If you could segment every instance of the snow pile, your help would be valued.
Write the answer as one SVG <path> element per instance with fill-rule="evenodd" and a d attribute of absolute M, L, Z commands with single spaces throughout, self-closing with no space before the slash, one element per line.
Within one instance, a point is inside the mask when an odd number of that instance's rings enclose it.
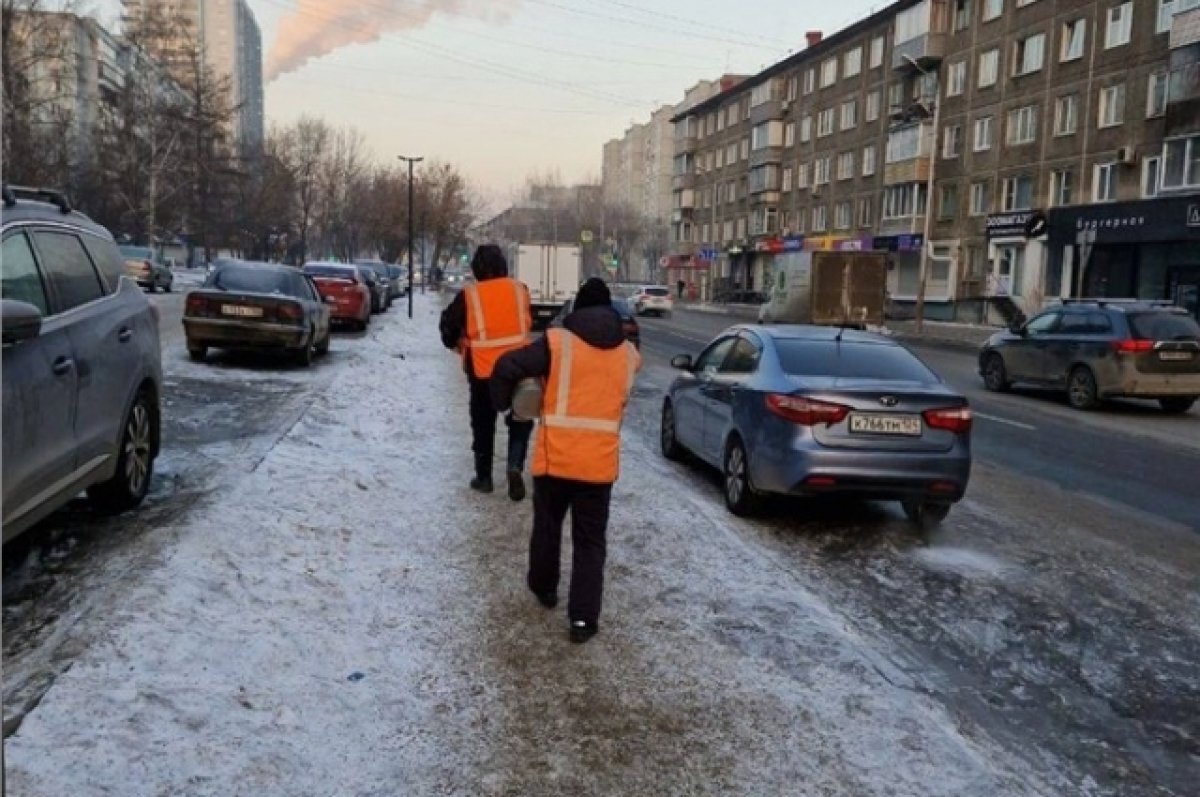
<path fill-rule="evenodd" d="M 436 303 L 422 297 L 416 318 L 377 324 L 367 338 L 334 350 L 335 378 L 254 471 L 186 521 L 179 547 L 112 607 L 111 630 L 66 672 L 6 746 L 12 795 L 750 794 L 877 795 L 1046 794 L 1063 792 L 1042 784 L 927 698 L 900 651 L 882 650 L 806 589 L 774 554 L 749 542 L 713 499 L 628 429 L 622 478 L 614 497 L 606 605 L 600 637 L 582 648 L 566 643 L 564 614 L 540 609 L 522 585 L 531 505 L 471 493 L 465 384 L 456 362 L 436 344 Z"/>

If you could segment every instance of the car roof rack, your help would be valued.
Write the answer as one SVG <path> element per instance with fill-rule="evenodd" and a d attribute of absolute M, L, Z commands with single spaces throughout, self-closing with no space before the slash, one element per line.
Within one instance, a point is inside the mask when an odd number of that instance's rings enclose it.
<path fill-rule="evenodd" d="M 1085 304 L 1092 304 L 1102 307 L 1109 305 L 1117 306 L 1134 305 L 1141 305 L 1167 307 L 1175 306 L 1174 301 L 1163 299 L 1112 298 L 1064 298 L 1060 300 L 1062 305 Z"/>
<path fill-rule="evenodd" d="M 5 184 L 2 189 L 3 201 L 6 207 L 14 207 L 18 199 L 26 199 L 46 201 L 56 206 L 63 214 L 68 214 L 73 210 L 65 192 L 59 190 L 18 186 Z"/>

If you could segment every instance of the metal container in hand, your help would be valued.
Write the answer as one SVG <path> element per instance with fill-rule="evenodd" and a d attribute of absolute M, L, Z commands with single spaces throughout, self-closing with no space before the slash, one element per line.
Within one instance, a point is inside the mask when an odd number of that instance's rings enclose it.
<path fill-rule="evenodd" d="M 541 380 L 536 378 L 526 378 L 517 383 L 512 400 L 512 417 L 519 421 L 531 421 L 540 416 L 542 411 L 543 387 Z"/>

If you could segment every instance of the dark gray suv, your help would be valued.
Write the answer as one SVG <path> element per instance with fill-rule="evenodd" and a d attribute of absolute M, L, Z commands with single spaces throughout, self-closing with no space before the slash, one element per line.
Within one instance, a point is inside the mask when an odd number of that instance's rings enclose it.
<path fill-rule="evenodd" d="M 1158 400 L 1164 412 L 1186 413 L 1200 397 L 1200 324 L 1183 309 L 1164 302 L 1098 299 L 1094 300 L 1068 300 L 990 337 L 979 353 L 980 372 L 988 390 L 1002 391 L 1017 383 L 1065 389 L 1072 407 L 1089 410 L 1105 399 L 1122 397 Z"/>
<path fill-rule="evenodd" d="M 159 447 L 161 363 L 158 317 L 141 288 L 124 274 L 124 261 L 108 232 L 71 208 L 60 193 L 4 187 L 0 219 L 3 270 L 0 276 L 3 383 L 3 540 L 7 542 L 84 491 L 101 509 L 116 512 L 137 506 L 146 496 Z"/>

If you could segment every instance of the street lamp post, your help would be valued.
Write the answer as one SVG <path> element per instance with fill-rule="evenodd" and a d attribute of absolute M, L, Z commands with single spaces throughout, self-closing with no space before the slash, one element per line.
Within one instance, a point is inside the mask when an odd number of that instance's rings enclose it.
<path fill-rule="evenodd" d="M 414 288 L 413 271 L 414 213 L 414 165 L 424 160 L 422 157 L 408 157 L 400 155 L 398 159 L 408 164 L 408 285 L 407 293 L 408 303 L 408 318 L 413 318 L 413 292 Z"/>

